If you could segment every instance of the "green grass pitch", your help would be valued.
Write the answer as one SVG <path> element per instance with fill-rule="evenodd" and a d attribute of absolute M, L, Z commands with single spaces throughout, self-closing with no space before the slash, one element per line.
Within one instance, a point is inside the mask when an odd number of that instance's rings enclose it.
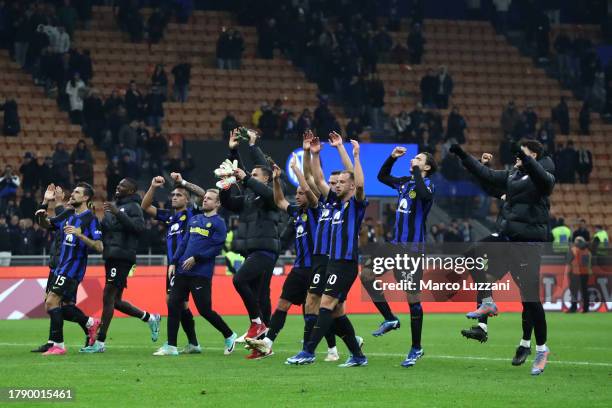
<path fill-rule="evenodd" d="M 612 315 L 601 313 L 569 315 L 549 312 L 548 319 L 550 362 L 545 372 L 537 378 L 529 375 L 532 358 L 522 367 L 512 367 L 510 361 L 520 336 L 520 314 L 503 314 L 491 320 L 489 342 L 482 344 L 462 338 L 459 331 L 472 323 L 459 314 L 425 314 L 423 338 L 424 356 L 415 367 L 408 369 L 399 367 L 410 345 L 409 316 L 401 316 L 402 328 L 379 338 L 370 336 L 381 320 L 376 315 L 355 315 L 351 317 L 357 332 L 365 338 L 364 350 L 369 359 L 368 367 L 344 369 L 323 361 L 323 354 L 313 366 L 285 366 L 283 360 L 299 351 L 302 328 L 302 316 L 290 316 L 274 347 L 276 355 L 260 361 L 245 360 L 247 352 L 241 347 L 228 357 L 222 354 L 222 337 L 203 319 L 196 317 L 197 334 L 204 349 L 203 354 L 172 357 L 155 357 L 150 354 L 165 341 L 165 319 L 158 344 L 152 344 L 147 326 L 136 319 L 115 319 L 110 327 L 106 354 L 80 355 L 77 350 L 84 338 L 80 329 L 68 321 L 64 326 L 68 355 L 44 357 L 28 351 L 46 340 L 49 320 L 0 321 L 0 387 L 72 387 L 75 391 L 75 401 L 59 406 L 108 407 L 166 407 L 171 406 L 262 407 L 396 407 L 467 407 L 526 406 L 549 407 L 610 407 L 612 400 Z M 242 333 L 248 322 L 246 317 L 231 316 L 226 319 L 234 330 Z M 0 403 L 4 407 L 58 405 L 49 402 Z M 339 340 L 342 363 L 348 354 L 344 344 Z M 186 341 L 182 330 L 179 334 L 179 344 Z M 324 341 L 318 351 L 326 351 Z"/>

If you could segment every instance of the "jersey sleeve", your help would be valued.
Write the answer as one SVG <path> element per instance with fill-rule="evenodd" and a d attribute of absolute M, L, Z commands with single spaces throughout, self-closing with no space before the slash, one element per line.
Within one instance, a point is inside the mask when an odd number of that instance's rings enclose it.
<path fill-rule="evenodd" d="M 94 216 L 91 221 L 89 225 L 88 232 L 87 230 L 86 235 L 90 238 L 94 240 L 101 240 L 102 238 L 102 234 L 99 221 L 98 221 L 97 217 Z"/>
<path fill-rule="evenodd" d="M 291 204 L 287 207 L 286 211 L 289 216 L 292 217 L 296 218 L 298 215 L 299 210 L 298 206 Z"/>
<path fill-rule="evenodd" d="M 171 214 L 170 210 L 166 209 L 157 209 L 157 213 L 156 214 L 155 219 L 163 222 L 167 222 L 171 218 Z"/>

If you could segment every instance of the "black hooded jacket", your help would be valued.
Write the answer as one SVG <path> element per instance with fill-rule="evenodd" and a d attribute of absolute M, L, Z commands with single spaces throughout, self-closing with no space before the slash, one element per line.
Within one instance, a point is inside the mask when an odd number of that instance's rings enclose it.
<path fill-rule="evenodd" d="M 140 205 L 141 201 L 141 196 L 134 194 L 117 200 L 116 205 L 119 210 L 118 214 L 114 215 L 108 211 L 104 213 L 104 217 L 101 224 L 102 230 L 102 237 L 104 246 L 103 257 L 106 260 L 112 259 L 114 260 L 118 259 L 135 263 L 139 237 L 144 230 L 145 223 L 142 210 Z"/>
<path fill-rule="evenodd" d="M 549 197 L 552 193 L 555 183 L 553 161 L 547 156 L 537 161 L 528 156 L 522 155 L 522 167 L 509 170 L 493 170 L 483 165 L 472 156 L 466 155 L 462 161 L 467 170 L 487 185 L 487 192 L 506 193 L 506 198 L 497 220 L 498 231 L 514 241 L 522 242 L 543 241 L 548 241 L 548 225 L 550 205 Z"/>

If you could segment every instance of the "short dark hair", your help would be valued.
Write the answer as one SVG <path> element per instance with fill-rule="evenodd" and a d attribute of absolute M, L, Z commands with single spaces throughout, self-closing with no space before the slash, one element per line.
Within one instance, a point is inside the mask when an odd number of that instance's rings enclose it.
<path fill-rule="evenodd" d="M 191 194 L 190 195 L 190 191 L 185 188 L 187 187 L 185 187 L 180 184 L 175 184 L 173 190 L 178 189 L 180 190 L 189 198 Z"/>
<path fill-rule="evenodd" d="M 340 170 L 335 170 L 333 171 L 332 171 L 330 175 L 332 176 L 341 174 L 343 172 Z"/>
<path fill-rule="evenodd" d="M 355 179 L 354 175 L 354 171 L 344 170 L 339 173 L 340 174 L 348 174 L 350 179 L 350 180 L 354 180 Z"/>
<path fill-rule="evenodd" d="M 262 171 L 268 178 L 269 180 L 272 176 L 272 171 L 268 166 L 262 165 L 257 165 L 253 167 L 256 168 L 263 170 Z"/>
<path fill-rule="evenodd" d="M 76 188 L 83 188 L 84 192 L 85 195 L 89 197 L 88 202 L 92 202 L 94 198 L 95 193 L 94 189 L 89 183 L 83 182 L 79 182 L 76 186 Z"/>
<path fill-rule="evenodd" d="M 434 174 L 437 170 L 438 167 L 434 157 L 430 152 L 422 152 L 422 153 L 425 157 L 425 164 L 430 166 L 430 170 L 426 172 L 428 176 Z"/>
<path fill-rule="evenodd" d="M 128 184 L 129 184 L 132 191 L 134 191 L 134 192 L 138 190 L 138 186 L 137 181 L 132 178 L 126 177 L 125 179 Z"/>
<path fill-rule="evenodd" d="M 535 140 L 527 139 L 522 139 L 519 144 L 522 146 L 526 147 L 532 152 L 536 153 L 536 160 L 537 160 L 541 159 L 544 154 L 545 150 L 543 145 L 539 142 Z"/>
<path fill-rule="evenodd" d="M 565 221 L 564 218 L 560 217 L 558 220 L 558 224 L 559 226 L 564 225 Z"/>

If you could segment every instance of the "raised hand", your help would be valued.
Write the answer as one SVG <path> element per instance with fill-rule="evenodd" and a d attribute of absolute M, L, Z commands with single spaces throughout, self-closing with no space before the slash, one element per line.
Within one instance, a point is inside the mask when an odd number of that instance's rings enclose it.
<path fill-rule="evenodd" d="M 246 177 L 246 174 L 243 169 L 239 168 L 238 168 L 234 170 L 234 175 L 237 179 L 242 180 Z"/>
<path fill-rule="evenodd" d="M 292 158 L 290 162 L 290 167 L 293 169 L 298 167 L 298 159 L 296 154 L 294 153 L 292 153 Z"/>
<path fill-rule="evenodd" d="M 45 203 L 49 201 L 54 201 L 55 199 L 55 185 L 53 184 L 49 184 L 44 194 L 43 200 Z"/>
<path fill-rule="evenodd" d="M 360 151 L 360 147 L 359 143 L 355 140 L 351 139 L 350 141 L 353 147 L 353 155 L 354 157 L 358 156 Z"/>
<path fill-rule="evenodd" d="M 276 179 L 280 177 L 282 173 L 282 171 L 278 165 L 274 165 L 273 168 L 273 179 Z"/>
<path fill-rule="evenodd" d="M 329 141 L 331 146 L 336 147 L 337 147 L 342 144 L 342 136 L 336 132 L 335 131 L 331 131 L 333 132 L 329 133 Z"/>
<path fill-rule="evenodd" d="M 401 146 L 396 146 L 390 155 L 394 158 L 398 158 L 402 156 L 407 152 L 406 148 Z"/>
<path fill-rule="evenodd" d="M 105 212 L 109 212 L 112 214 L 116 215 L 119 211 L 115 204 L 111 202 L 104 202 L 103 204 L 103 208 Z"/>
<path fill-rule="evenodd" d="M 151 182 L 151 187 L 156 188 L 163 186 L 165 184 L 165 180 L 163 176 L 157 176 L 153 178 Z"/>
<path fill-rule="evenodd" d="M 237 148 L 239 144 L 239 141 L 237 136 L 239 131 L 238 129 L 235 129 L 230 132 L 229 142 L 228 144 L 230 149 L 233 150 Z"/>
<path fill-rule="evenodd" d="M 482 164 L 486 164 L 490 162 L 492 160 L 493 156 L 492 154 L 488 153 L 483 153 L 481 158 L 481 162 Z"/>
<path fill-rule="evenodd" d="M 180 173 L 176 172 L 169 173 L 171 178 L 175 183 L 180 184 L 183 180 L 182 176 Z"/>
<path fill-rule="evenodd" d="M 315 137 L 310 129 L 306 131 L 305 130 L 303 137 L 303 149 L 306 151 L 310 150 L 310 146 L 313 138 Z"/>
<path fill-rule="evenodd" d="M 62 187 L 58 186 L 56 186 L 54 192 L 54 196 L 56 203 L 63 203 L 64 199 L 64 193 Z"/>
<path fill-rule="evenodd" d="M 310 143 L 310 149 L 312 153 L 316 153 L 320 152 L 322 147 L 320 143 L 320 139 L 317 137 L 313 137 Z"/>

